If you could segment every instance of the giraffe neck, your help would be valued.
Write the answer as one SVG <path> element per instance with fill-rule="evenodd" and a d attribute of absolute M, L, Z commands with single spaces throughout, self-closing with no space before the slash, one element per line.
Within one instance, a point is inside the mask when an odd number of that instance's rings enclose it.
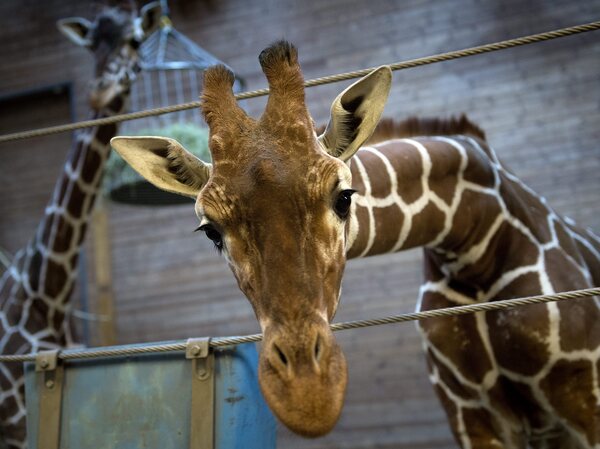
<path fill-rule="evenodd" d="M 26 304 L 31 319 L 23 323 L 27 333 L 39 336 L 41 340 L 47 339 L 61 345 L 73 342 L 68 322 L 65 318 L 69 308 L 69 298 L 76 280 L 79 251 L 84 240 L 88 221 L 100 186 L 105 164 L 110 152 L 110 139 L 116 134 L 117 128 L 114 123 L 91 128 L 77 133 L 44 214 L 33 237 L 25 248 L 17 254 L 12 266 L 7 272 L 13 279 L 15 286 L 9 294 L 11 300 Z M 120 112 L 123 108 L 125 98 L 117 97 L 109 106 L 90 115 L 94 118 L 107 117 Z M 22 320 L 22 316 L 9 317 L 8 321 Z M 24 314 L 20 308 L 13 311 L 18 315 Z M 32 298 L 39 298 L 39 301 L 29 304 Z"/>
<path fill-rule="evenodd" d="M 421 246 L 425 247 L 427 279 L 445 278 L 473 297 L 502 287 L 496 284 L 504 272 L 521 267 L 537 267 L 539 272 L 544 272 L 543 247 L 557 246 L 558 233 L 567 234 L 565 223 L 535 194 L 501 166 L 492 150 L 481 141 L 469 137 L 455 136 L 392 140 L 361 149 L 352 160 L 353 186 L 357 191 L 354 209 L 348 228 L 348 257 L 362 257 Z M 575 250 L 567 256 L 579 267 L 585 266 Z M 541 285 L 543 291 L 552 291 L 549 281 L 542 276 Z"/>
<path fill-rule="evenodd" d="M 87 224 L 101 181 L 104 166 L 110 152 L 109 141 L 116 133 L 116 125 L 107 125 L 93 128 L 77 134 L 44 215 L 33 237 L 26 246 L 16 254 L 14 260 L 0 278 L 0 354 L 19 354 L 64 347 L 74 341 L 70 324 L 70 295 L 75 283 L 78 254 L 84 238 Z M 25 416 L 23 367 L 19 364 L 0 364 L 0 433 L 9 448 L 25 448 Z M 93 118 L 109 116 L 122 111 L 125 97 L 117 97 L 108 108 L 92 113 Z"/>

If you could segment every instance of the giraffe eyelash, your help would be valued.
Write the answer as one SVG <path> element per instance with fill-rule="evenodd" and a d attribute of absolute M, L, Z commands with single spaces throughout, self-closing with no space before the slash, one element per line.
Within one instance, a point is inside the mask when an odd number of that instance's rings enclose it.
<path fill-rule="evenodd" d="M 200 231 L 204 232 L 207 238 L 212 241 L 216 249 L 220 254 L 223 250 L 224 244 L 222 235 L 211 223 L 206 222 L 201 224 L 193 231 L 195 232 Z"/>

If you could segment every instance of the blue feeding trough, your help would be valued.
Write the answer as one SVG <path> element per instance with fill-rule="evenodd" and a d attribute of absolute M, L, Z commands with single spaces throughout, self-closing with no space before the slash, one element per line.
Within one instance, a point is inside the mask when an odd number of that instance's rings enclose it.
<path fill-rule="evenodd" d="M 187 357 L 180 353 L 157 353 L 88 359 L 73 359 L 60 364 L 58 371 L 40 369 L 39 362 L 25 364 L 26 382 L 28 441 L 28 448 L 92 449 L 103 448 L 136 449 L 275 449 L 276 428 L 275 421 L 260 392 L 257 377 L 258 356 L 254 344 L 250 343 L 215 349 L 207 358 L 208 346 L 191 346 L 188 342 Z M 145 345 L 128 345 L 118 349 L 137 348 Z M 43 362 L 44 369 L 49 365 Z"/>

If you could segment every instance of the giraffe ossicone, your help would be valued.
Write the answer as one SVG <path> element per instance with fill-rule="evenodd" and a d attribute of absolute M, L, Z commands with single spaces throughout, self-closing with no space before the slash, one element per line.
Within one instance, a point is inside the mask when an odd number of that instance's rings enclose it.
<path fill-rule="evenodd" d="M 347 379 L 345 358 L 328 328 L 339 302 L 342 275 L 347 258 L 368 256 L 420 246 L 424 248 L 425 278 L 417 307 L 422 310 L 600 285 L 600 243 L 597 236 L 560 217 L 540 198 L 500 164 L 481 130 L 466 119 L 383 121 L 377 126 L 391 83 L 391 71 L 384 66 L 348 88 L 332 103 L 330 123 L 319 137 L 306 107 L 303 82 L 295 47 L 279 41 L 258 57 L 271 89 L 266 108 L 259 120 L 249 117 L 238 105 L 232 93 L 233 76 L 225 67 L 214 67 L 206 71 L 201 107 L 210 129 L 211 165 L 198 160 L 169 138 L 113 138 L 113 147 L 141 174 L 161 188 L 194 197 L 201 228 L 226 257 L 239 286 L 253 307 L 264 334 L 259 364 L 259 381 L 268 405 L 291 430 L 306 436 L 318 436 L 330 431 L 340 416 Z M 455 437 L 462 448 L 589 447 L 600 445 L 600 310 L 597 302 L 584 299 L 560 304 L 539 305 L 518 309 L 428 320 L 420 324 L 432 382 L 447 413 Z"/>

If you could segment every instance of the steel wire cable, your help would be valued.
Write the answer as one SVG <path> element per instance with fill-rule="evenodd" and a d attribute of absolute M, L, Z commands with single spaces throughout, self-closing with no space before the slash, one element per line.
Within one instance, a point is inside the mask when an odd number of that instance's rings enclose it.
<path fill-rule="evenodd" d="M 550 295 L 544 295 L 485 303 L 480 303 L 392 316 L 375 319 L 360 320 L 330 325 L 332 330 L 336 331 L 439 317 L 446 317 L 478 312 L 501 310 L 521 306 L 566 300 L 600 295 L 600 288 L 592 288 Z M 392 70 L 400 70 L 495 51 L 600 29 L 600 21 L 590 23 L 498 42 L 446 53 L 389 64 Z M 199 107 L 201 102 L 197 101 L 98 119 L 4 135 L 0 137 L 0 142 L 4 142 L 70 131 L 78 129 L 159 115 Z M 186 342 L 176 342 L 136 347 L 100 348 L 81 350 L 63 350 L 58 357 L 64 360 L 83 359 L 177 351 L 185 351 Z M 313 79 L 306 82 L 305 87 L 311 87 L 361 77 L 371 72 L 374 67 L 355 71 Z M 210 344 L 213 348 L 258 341 L 262 339 L 261 333 L 246 336 L 228 337 L 218 337 L 211 339 Z M 0 355 L 0 362 L 12 362 L 35 361 L 35 353 L 21 355 Z M 240 100 L 268 95 L 269 89 L 260 89 L 235 95 Z"/>
<path fill-rule="evenodd" d="M 548 40 L 600 29 L 600 20 L 589 23 L 531 35 L 440 54 L 388 64 L 393 71 L 411 68 L 429 64 L 461 58 Z M 138 119 L 196 108 L 200 107 L 200 101 L 190 102 L 123 114 L 97 119 L 7 134 L 0 136 L 0 143 L 65 132 L 90 127 Z M 305 87 L 311 87 L 360 77 L 366 75 L 377 67 L 370 68 L 317 78 L 305 82 Z M 246 92 L 235 95 L 236 99 L 241 100 L 267 95 L 270 89 L 265 88 Z"/>
<path fill-rule="evenodd" d="M 361 320 L 331 324 L 332 331 L 337 331 L 427 319 L 432 318 L 450 317 L 472 313 L 496 311 L 522 306 L 591 297 L 600 295 L 600 288 L 591 288 L 546 295 L 541 295 L 491 302 L 471 304 L 390 316 L 381 318 Z M 64 360 L 87 359 L 120 356 L 130 356 L 143 354 L 182 351 L 186 350 L 186 341 L 169 343 L 161 343 L 147 346 L 81 349 L 62 350 L 57 357 Z M 253 334 L 244 336 L 216 337 L 210 339 L 210 346 L 214 348 L 261 341 L 263 334 Z M 24 354 L 20 355 L 0 355 L 0 362 L 17 362 L 34 361 L 37 354 Z"/>

